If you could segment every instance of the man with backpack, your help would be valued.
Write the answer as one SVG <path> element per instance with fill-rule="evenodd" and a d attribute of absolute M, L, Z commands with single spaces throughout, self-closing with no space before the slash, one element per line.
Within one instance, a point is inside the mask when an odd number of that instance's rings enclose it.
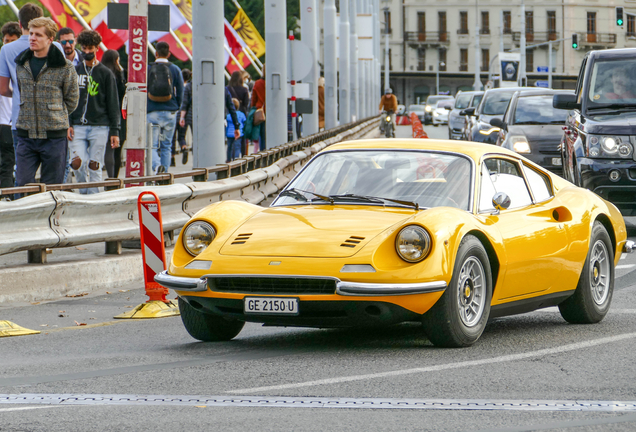
<path fill-rule="evenodd" d="M 179 68 L 168 61 L 170 54 L 170 48 L 168 43 L 161 41 L 156 44 L 156 62 L 149 64 L 147 88 L 148 99 L 147 108 L 147 121 L 155 126 L 153 130 L 153 152 L 152 169 L 157 173 L 167 172 L 171 162 L 172 144 L 177 118 L 177 114 L 181 106 L 184 87 L 183 77 Z"/>

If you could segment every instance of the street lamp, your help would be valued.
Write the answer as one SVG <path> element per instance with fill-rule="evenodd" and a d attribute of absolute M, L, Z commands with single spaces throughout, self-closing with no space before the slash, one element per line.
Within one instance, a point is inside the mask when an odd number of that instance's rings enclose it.
<path fill-rule="evenodd" d="M 444 67 L 446 66 L 444 62 L 443 61 L 439 61 L 437 65 L 436 80 L 436 94 L 438 95 L 440 94 L 439 87 L 439 77 L 440 67 Z"/>

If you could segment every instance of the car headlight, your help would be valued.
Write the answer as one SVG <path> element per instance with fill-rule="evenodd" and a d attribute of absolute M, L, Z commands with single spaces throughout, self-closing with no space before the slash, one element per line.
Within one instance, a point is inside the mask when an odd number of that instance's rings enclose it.
<path fill-rule="evenodd" d="M 437 117 L 437 116 L 441 115 L 436 111 L 432 114 Z"/>
<path fill-rule="evenodd" d="M 425 109 L 426 112 L 431 112 L 432 109 L 431 106 L 426 106 Z"/>
<path fill-rule="evenodd" d="M 187 226 L 183 232 L 182 241 L 183 245 L 187 252 L 194 256 L 198 255 L 208 247 L 214 239 L 216 235 L 216 231 L 209 223 L 201 221 L 195 221 Z"/>
<path fill-rule="evenodd" d="M 629 141 L 629 137 L 613 136 L 595 136 L 588 136 L 588 156 L 595 158 L 630 158 L 633 153 L 633 147 Z"/>
<path fill-rule="evenodd" d="M 509 144 L 505 148 L 510 148 L 514 151 L 518 153 L 525 153 L 523 154 L 531 153 L 531 149 L 529 144 L 525 136 L 511 136 L 508 138 Z"/>
<path fill-rule="evenodd" d="M 402 229 L 398 234 L 396 238 L 396 250 L 399 256 L 404 260 L 410 263 L 418 262 L 424 259 L 430 251 L 431 245 L 431 240 L 430 236 L 426 230 L 419 226 L 411 225 Z"/>

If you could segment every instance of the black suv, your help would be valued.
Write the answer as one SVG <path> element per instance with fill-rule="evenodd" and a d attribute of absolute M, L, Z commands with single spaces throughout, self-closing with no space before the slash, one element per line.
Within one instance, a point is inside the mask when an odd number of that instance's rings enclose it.
<path fill-rule="evenodd" d="M 636 142 L 636 55 L 636 49 L 614 49 L 599 51 L 589 51 L 582 62 L 574 95 L 561 94 L 553 96 L 553 104 L 555 108 L 571 110 L 567 118 L 561 143 L 564 177 L 576 185 L 589 189 L 616 205 L 624 216 L 636 216 L 636 165 L 634 153 Z"/>

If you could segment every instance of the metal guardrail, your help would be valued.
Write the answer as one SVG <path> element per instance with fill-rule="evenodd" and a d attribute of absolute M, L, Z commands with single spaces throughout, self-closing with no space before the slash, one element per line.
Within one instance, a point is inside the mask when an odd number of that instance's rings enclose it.
<path fill-rule="evenodd" d="M 154 191 L 161 200 L 163 226 L 168 238 L 172 238 L 173 231 L 179 229 L 199 210 L 212 203 L 229 199 L 240 199 L 257 204 L 283 188 L 303 165 L 317 152 L 334 143 L 359 137 L 378 125 L 379 118 L 375 117 L 337 128 L 334 132 L 318 134 L 260 153 L 258 160 L 263 161 L 276 156 L 281 157 L 269 166 L 264 166 L 232 176 L 234 169 L 250 166 L 256 158 L 238 163 L 197 170 L 192 175 L 202 180 L 211 172 L 227 173 L 228 177 L 213 181 L 197 181 L 189 183 L 158 186 L 132 187 L 90 195 L 86 195 L 58 190 L 56 186 L 43 192 L 14 201 L 0 201 L 0 255 L 27 250 L 29 263 L 46 263 L 46 248 L 66 247 L 106 241 L 106 253 L 121 254 L 121 241 L 140 239 L 137 198 L 143 190 Z M 143 178 L 143 181 L 166 180 L 164 175 Z M 25 188 L 11 188 L 12 192 L 23 192 Z M 141 178 L 134 178 L 133 182 L 138 183 Z M 72 188 L 79 188 L 76 182 Z"/>

